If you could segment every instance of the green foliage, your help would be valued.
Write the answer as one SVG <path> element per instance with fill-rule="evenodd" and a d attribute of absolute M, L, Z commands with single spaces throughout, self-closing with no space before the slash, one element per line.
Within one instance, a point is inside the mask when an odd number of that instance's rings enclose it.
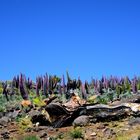
<path fill-rule="evenodd" d="M 93 87 L 89 89 L 89 94 L 91 95 L 95 95 L 95 91 Z"/>
<path fill-rule="evenodd" d="M 94 104 L 98 102 L 98 98 L 97 97 L 99 96 L 94 95 L 89 97 L 88 97 L 87 101 L 91 104 Z M 96 100 L 96 98 L 97 98 L 97 99 Z"/>
<path fill-rule="evenodd" d="M 6 110 L 6 105 L 7 101 L 5 97 L 1 95 L 0 96 L 0 112 L 5 112 Z"/>
<path fill-rule="evenodd" d="M 96 99 L 97 103 L 103 104 L 107 104 L 108 100 L 105 96 L 101 95 L 103 96 L 98 96 Z"/>
<path fill-rule="evenodd" d="M 25 130 L 32 127 L 33 126 L 31 121 L 29 117 L 26 116 L 25 118 L 21 118 L 18 125 L 20 126 L 18 127 L 22 130 Z"/>
<path fill-rule="evenodd" d="M 7 108 L 10 108 L 8 107 L 13 108 L 11 107 L 16 108 L 20 108 L 21 107 L 20 104 L 20 100 L 21 102 L 20 97 L 22 97 L 17 95 L 11 96 L 10 97 L 11 100 L 8 102 L 7 101 L 5 97 L 5 96 L 0 95 L 0 112 L 5 112 Z"/>
<path fill-rule="evenodd" d="M 116 87 L 117 97 L 118 99 L 121 93 L 121 86 L 117 85 Z"/>
<path fill-rule="evenodd" d="M 127 76 L 125 79 L 125 90 L 130 92 L 131 90 L 131 85 Z"/>
<path fill-rule="evenodd" d="M 70 136 L 73 138 L 83 138 L 82 130 L 78 127 L 77 128 L 73 128 L 75 129 L 70 132 Z"/>
<path fill-rule="evenodd" d="M 59 135 L 55 138 L 59 139 L 63 139 L 64 137 L 63 133 L 62 133 L 58 134 Z"/>
<path fill-rule="evenodd" d="M 139 77 L 137 85 L 137 89 L 140 90 L 140 79 Z"/>
<path fill-rule="evenodd" d="M 35 91 L 31 89 L 30 91 L 29 89 L 29 92 L 30 96 L 34 96 L 35 95 Z"/>
<path fill-rule="evenodd" d="M 0 86 L 0 94 L 2 94 L 3 90 L 2 86 L 1 88 Z"/>
<path fill-rule="evenodd" d="M 132 97 L 132 96 L 131 92 L 128 91 L 126 92 L 125 93 L 120 95 L 121 100 L 122 99 L 124 98 L 128 98 Z"/>
<path fill-rule="evenodd" d="M 39 107 L 44 106 L 46 105 L 44 101 L 39 97 L 37 97 L 33 99 L 33 104 Z"/>
<path fill-rule="evenodd" d="M 108 102 L 112 102 L 113 100 L 117 98 L 117 96 L 116 92 L 115 92 L 112 90 L 109 89 L 107 90 L 106 91 L 104 94 L 97 96 L 97 97 L 94 102 L 102 104 L 107 104 Z"/>
<path fill-rule="evenodd" d="M 41 140 L 36 136 L 26 136 L 22 139 L 25 140 Z"/>
<path fill-rule="evenodd" d="M 7 109 L 3 106 L 0 106 L 0 112 L 5 112 L 6 110 Z"/>

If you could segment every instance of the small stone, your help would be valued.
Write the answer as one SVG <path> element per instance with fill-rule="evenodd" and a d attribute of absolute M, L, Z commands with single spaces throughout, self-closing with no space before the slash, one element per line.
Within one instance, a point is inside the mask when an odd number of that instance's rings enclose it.
<path fill-rule="evenodd" d="M 106 128 L 103 130 L 104 135 L 108 138 L 110 138 L 114 135 L 117 134 L 112 130 L 114 129 Z"/>
<path fill-rule="evenodd" d="M 37 128 L 39 126 L 39 122 L 38 122 L 34 125 L 36 125 Z"/>
<path fill-rule="evenodd" d="M 96 136 L 97 135 L 94 131 L 91 135 L 90 133 L 90 136 Z"/>
<path fill-rule="evenodd" d="M 5 126 L 7 126 L 8 121 L 9 123 L 9 118 L 4 116 L 4 118 L 3 116 L 0 120 L 0 125 Z"/>
<path fill-rule="evenodd" d="M 130 129 L 126 128 L 123 128 L 123 131 L 128 131 Z"/>
<path fill-rule="evenodd" d="M 52 127 L 49 128 L 50 131 L 54 131 L 54 128 Z"/>
<path fill-rule="evenodd" d="M 134 118 L 130 119 L 129 123 L 127 123 L 131 126 L 138 125 L 140 124 L 140 117 L 136 117 L 138 118 Z"/>

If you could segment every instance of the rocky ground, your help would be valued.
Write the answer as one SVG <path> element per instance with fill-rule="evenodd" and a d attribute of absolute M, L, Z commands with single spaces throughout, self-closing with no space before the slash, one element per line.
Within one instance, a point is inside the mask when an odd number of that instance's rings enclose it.
<path fill-rule="evenodd" d="M 24 137 L 28 135 L 35 135 L 42 140 L 60 140 L 58 139 L 66 140 L 70 140 L 75 139 L 71 136 L 70 132 L 71 132 L 78 128 L 80 132 L 81 130 L 82 132 L 82 137 L 84 138 L 79 138 L 79 140 L 81 139 L 88 140 L 130 140 L 138 140 L 140 139 L 139 134 L 140 136 L 140 118 L 130 118 L 128 119 L 124 119 L 120 121 L 115 121 L 100 123 L 91 124 L 89 123 L 88 125 L 80 127 L 76 127 L 72 126 L 60 128 L 55 128 L 44 126 L 39 126 L 33 127 L 24 131 L 25 130 L 22 130 L 17 122 L 15 122 L 5 123 L 5 125 L 0 127 L 0 139 L 3 140 L 7 139 L 14 140 L 23 140 Z"/>
<path fill-rule="evenodd" d="M 118 111 L 117 116 L 123 109 L 121 108 L 112 108 L 116 111 L 111 113 L 112 106 L 105 105 L 98 104 L 100 105 L 93 105 L 89 107 L 91 114 L 81 115 L 75 116 L 72 118 L 75 109 L 76 111 L 78 110 L 73 108 L 72 113 L 70 113 L 70 121 L 71 121 L 70 125 L 66 124 L 64 126 L 60 126 L 61 122 L 65 121 L 65 123 L 70 122 L 65 120 L 65 113 L 61 105 L 56 103 L 50 103 L 45 110 L 40 107 L 24 107 L 22 110 L 18 108 L 18 105 L 14 106 L 7 106 L 7 112 L 0 112 L 0 139 L 3 140 L 7 139 L 12 140 L 23 140 L 27 136 L 36 136 L 40 140 L 71 140 L 75 139 L 84 140 L 140 140 L 140 119 L 139 114 L 134 114 L 136 115 L 128 114 L 125 118 L 124 116 L 118 119 L 114 119 L 114 113 Z M 95 112 L 99 112 L 103 119 L 104 118 L 108 117 L 108 119 L 102 120 L 96 118 L 99 114 Z M 132 106 L 133 111 L 139 112 L 139 106 L 136 106 L 138 110 L 135 109 L 133 103 Z M 93 111 L 96 117 L 92 118 Z M 53 116 L 53 113 L 55 113 L 59 116 Z M 101 107 L 107 107 L 108 111 L 103 108 Z M 49 111 L 50 107 L 53 111 Z M 28 140 L 34 140 L 33 138 Z M 52 122 L 52 124 L 49 123 Z M 140 104 L 135 104 L 138 105 Z M 129 112 L 130 113 L 130 109 Z"/>

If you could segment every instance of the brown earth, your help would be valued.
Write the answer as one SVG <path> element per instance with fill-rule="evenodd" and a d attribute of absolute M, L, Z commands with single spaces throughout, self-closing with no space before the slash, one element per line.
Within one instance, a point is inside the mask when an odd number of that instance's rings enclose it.
<path fill-rule="evenodd" d="M 137 140 L 139 139 L 137 138 L 140 134 L 140 124 L 136 124 L 132 126 L 131 127 L 128 123 L 130 118 L 128 119 L 124 119 L 120 121 L 104 122 L 103 124 L 103 122 L 92 124 L 94 123 L 87 125 L 89 126 L 81 127 L 80 128 L 81 130 L 83 135 L 83 139 L 86 140 L 131 140 L 135 138 Z M 74 139 L 70 136 L 70 132 L 75 129 L 73 126 L 66 127 L 60 128 L 53 128 L 45 126 L 41 126 L 35 127 L 30 130 L 26 131 L 20 129 L 17 123 L 18 122 L 12 122 L 7 125 L 7 127 L 1 128 L 0 129 L 0 133 L 7 131 L 9 132 L 10 140 L 22 140 L 25 136 L 34 135 L 35 135 L 42 138 L 39 139 L 44 140 L 48 140 L 48 137 L 58 138 L 56 139 L 58 140 L 60 139 L 65 140 L 72 140 Z M 0 139 L 3 140 L 2 136 L 0 136 Z M 45 136 L 46 134 L 47 136 Z"/>

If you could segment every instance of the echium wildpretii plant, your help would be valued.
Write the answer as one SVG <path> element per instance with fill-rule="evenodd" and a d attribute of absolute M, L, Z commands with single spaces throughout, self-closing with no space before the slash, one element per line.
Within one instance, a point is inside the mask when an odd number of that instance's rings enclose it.
<path fill-rule="evenodd" d="M 19 83 L 19 87 L 21 95 L 24 100 L 28 100 L 28 93 L 29 95 L 28 90 L 26 84 L 26 79 L 25 75 L 21 74 L 20 73 Z"/>
<path fill-rule="evenodd" d="M 32 89 L 32 80 L 30 80 L 29 76 L 28 79 L 26 81 L 26 85 L 28 89 Z"/>
<path fill-rule="evenodd" d="M 40 95 L 39 92 L 43 86 L 43 80 L 42 76 L 38 76 L 36 79 L 36 94 L 39 98 Z"/>
<path fill-rule="evenodd" d="M 43 94 L 47 97 L 48 97 L 49 85 L 49 81 L 47 73 L 43 78 Z"/>
<path fill-rule="evenodd" d="M 47 74 L 43 76 L 39 76 L 37 77 L 35 82 L 34 82 L 29 78 L 26 79 L 25 75 L 21 74 L 19 76 L 15 76 L 11 82 L 11 83 L 4 82 L 2 87 L 3 89 L 3 94 L 7 100 L 8 102 L 10 98 L 9 95 L 11 95 L 11 91 L 14 93 L 14 89 L 16 91 L 15 89 L 19 89 L 21 95 L 23 99 L 28 99 L 29 94 L 28 90 L 32 90 L 34 94 L 35 91 L 38 97 L 41 96 L 40 93 L 46 97 L 46 98 L 50 96 L 52 94 L 59 94 L 59 98 L 61 95 L 65 95 L 69 94 L 71 89 L 76 91 L 77 92 L 78 90 L 78 95 L 84 99 L 86 99 L 90 96 L 94 95 L 95 94 L 99 96 L 103 96 L 105 95 L 109 96 L 110 100 L 113 100 L 114 96 L 114 95 L 119 99 L 123 96 L 121 95 L 130 94 L 135 94 L 140 93 L 140 77 L 133 76 L 135 77 L 131 79 L 128 77 L 120 77 L 120 78 L 113 76 L 108 77 L 102 76 L 101 79 L 94 79 L 92 78 L 91 82 L 85 81 L 84 83 L 79 77 L 77 80 L 71 78 L 68 72 L 66 73 L 67 77 L 66 81 L 64 75 L 60 78 L 55 75 L 49 75 Z M 12 89 L 12 90 L 9 90 L 9 86 Z"/>
<path fill-rule="evenodd" d="M 138 91 L 140 91 L 140 77 L 138 77 L 137 86 Z"/>
<path fill-rule="evenodd" d="M 66 87 L 65 78 L 63 74 L 62 79 L 62 86 L 63 92 L 65 95 L 66 91 Z M 61 92 L 62 92 L 62 91 L 61 90 Z"/>
<path fill-rule="evenodd" d="M 87 93 L 85 88 L 86 86 L 85 87 L 86 83 L 85 81 L 85 84 L 81 84 L 82 94 L 83 99 L 87 99 Z"/>
<path fill-rule="evenodd" d="M 70 91 L 72 88 L 73 90 L 77 88 L 77 83 L 76 79 L 72 80 L 69 75 L 68 70 L 67 73 L 67 91 Z"/>
<path fill-rule="evenodd" d="M 19 88 L 19 74 L 17 77 L 15 76 L 12 81 L 12 86 L 16 88 Z"/>
<path fill-rule="evenodd" d="M 9 101 L 8 93 L 7 86 L 7 81 L 2 83 L 3 87 L 3 95 L 5 95 L 7 101 Z"/>

